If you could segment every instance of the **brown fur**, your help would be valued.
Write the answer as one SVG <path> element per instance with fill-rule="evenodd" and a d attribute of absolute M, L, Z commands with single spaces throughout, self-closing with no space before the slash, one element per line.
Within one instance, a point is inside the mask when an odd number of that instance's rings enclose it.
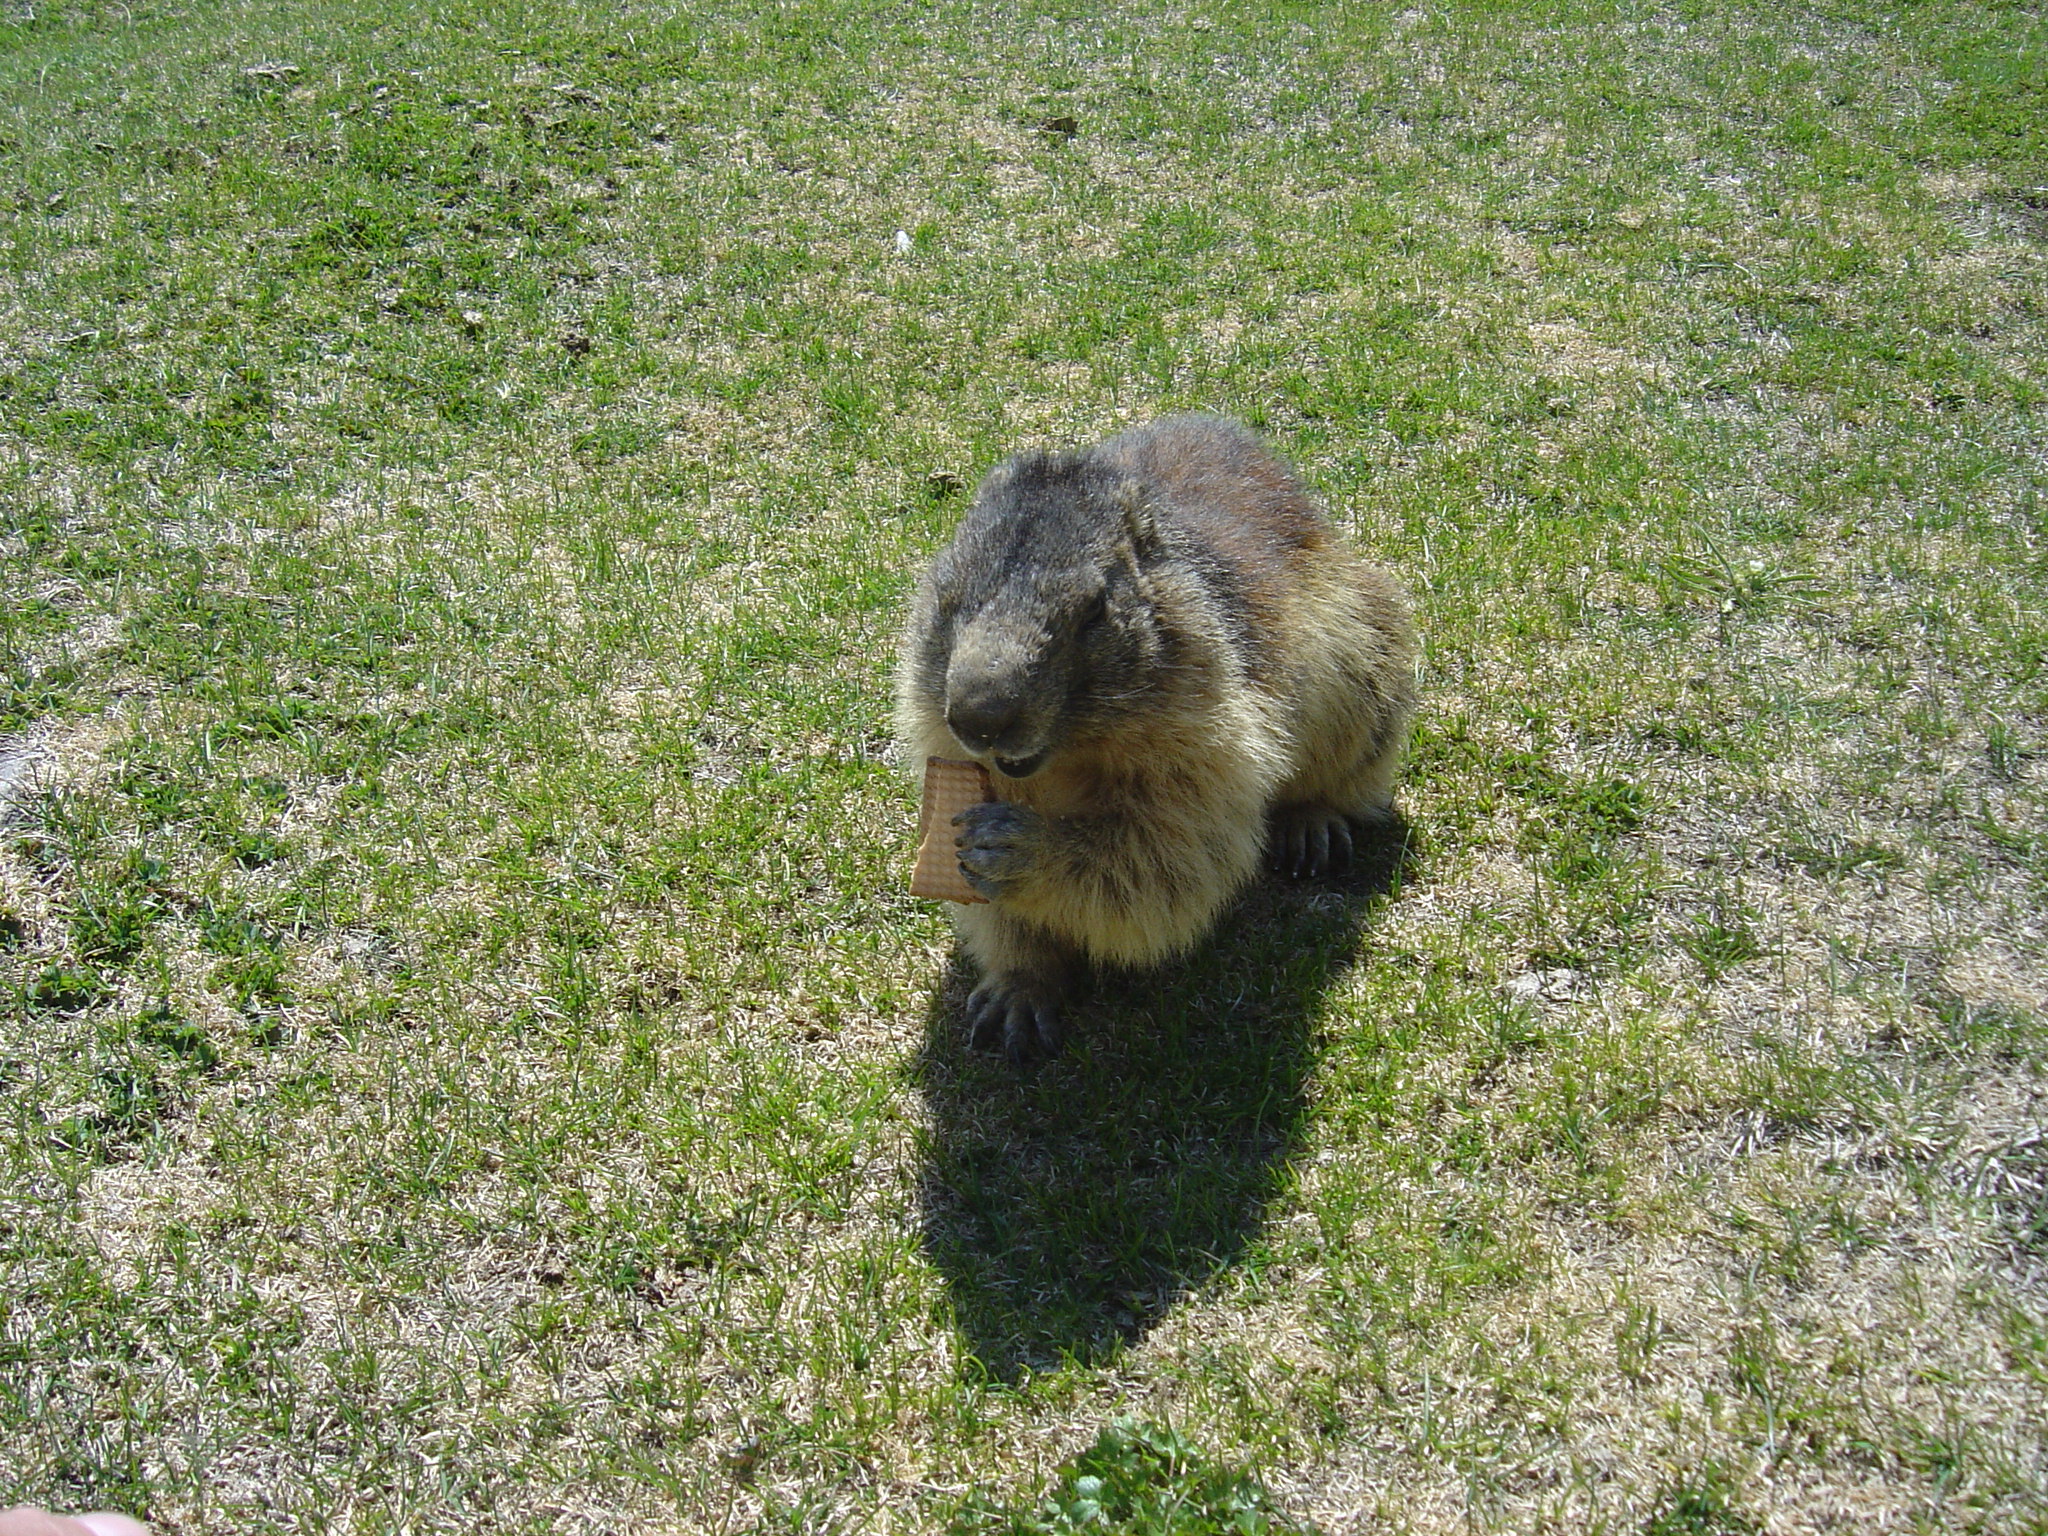
<path fill-rule="evenodd" d="M 1001 800 L 958 817 L 962 871 L 990 903 L 955 911 L 962 945 L 984 971 L 968 1007 L 975 1038 L 1026 1059 L 1058 1044 L 1060 1008 L 1085 962 L 1154 964 L 1195 944 L 1267 856 L 1294 874 L 1314 874 L 1348 859 L 1354 826 L 1387 819 L 1413 701 L 1415 638 L 1407 599 L 1392 579 L 1353 555 L 1288 467 L 1238 424 L 1207 415 L 1169 418 L 1074 454 L 1024 453 L 991 471 L 956 536 L 917 588 L 898 673 L 898 732 L 911 761 L 969 755 L 991 766 Z"/>

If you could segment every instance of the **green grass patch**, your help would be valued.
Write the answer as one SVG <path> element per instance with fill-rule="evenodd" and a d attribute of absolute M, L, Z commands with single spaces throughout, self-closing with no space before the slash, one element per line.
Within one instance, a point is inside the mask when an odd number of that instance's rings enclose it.
<path fill-rule="evenodd" d="M 1081 1532 L 1115 1533 L 1119 1536 L 1264 1536 L 1301 1530 L 1275 1508 L 1263 1487 L 1249 1474 L 1215 1465 L 1169 1429 L 1123 1418 L 1105 1429 L 1092 1445 L 1060 1470 L 1054 1488 L 1027 1512 L 1003 1513 L 980 1507 L 957 1517 L 952 1528 L 959 1533 L 1000 1532 L 1007 1536 L 1058 1536 Z"/>

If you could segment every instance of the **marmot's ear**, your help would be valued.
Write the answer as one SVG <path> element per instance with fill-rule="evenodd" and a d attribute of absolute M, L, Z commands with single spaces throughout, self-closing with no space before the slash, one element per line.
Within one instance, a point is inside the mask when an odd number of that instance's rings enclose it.
<path fill-rule="evenodd" d="M 1132 477 L 1121 480 L 1114 493 L 1114 498 L 1123 515 L 1125 532 L 1135 551 L 1141 555 L 1151 552 L 1159 543 L 1159 534 L 1150 503 L 1148 488 L 1142 480 Z"/>

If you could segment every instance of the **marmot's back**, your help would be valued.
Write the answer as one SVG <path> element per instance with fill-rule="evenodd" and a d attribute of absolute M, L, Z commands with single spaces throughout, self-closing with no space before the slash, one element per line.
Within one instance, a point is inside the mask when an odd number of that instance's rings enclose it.
<path fill-rule="evenodd" d="M 1330 544 L 1329 521 L 1287 465 L 1239 423 L 1219 416 L 1191 414 L 1166 418 L 1108 440 L 1095 450 L 1102 458 L 1133 473 L 1154 488 L 1161 513 L 1189 530 L 1198 540 L 1257 564 L 1287 564 Z"/>
<path fill-rule="evenodd" d="M 1288 466 L 1239 423 L 1207 414 L 1167 418 L 1111 439 L 1098 450 L 1105 460 L 1127 469 L 1153 488 L 1156 517 L 1183 555 L 1209 582 L 1234 619 L 1250 674 L 1264 681 L 1295 642 L 1303 576 L 1336 550 L 1329 521 Z"/>

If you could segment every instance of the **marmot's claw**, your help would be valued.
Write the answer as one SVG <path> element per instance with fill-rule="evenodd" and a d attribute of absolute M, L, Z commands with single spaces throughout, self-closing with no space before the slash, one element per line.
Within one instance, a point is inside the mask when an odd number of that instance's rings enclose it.
<path fill-rule="evenodd" d="M 1002 1050 L 1012 1065 L 1023 1066 L 1056 1053 L 1064 1037 L 1060 1005 L 1053 996 L 1010 978 L 990 978 L 980 983 L 970 995 L 966 1008 L 972 1046 L 982 1050 Z"/>
<path fill-rule="evenodd" d="M 1030 808 L 1006 802 L 990 802 L 970 806 L 951 819 L 959 831 L 955 841 L 962 875 L 977 892 L 992 901 L 1010 884 L 1027 875 L 1037 862 L 1045 825 L 1044 818 Z"/>
<path fill-rule="evenodd" d="M 1269 828 L 1266 855 L 1267 867 L 1272 874 L 1284 876 L 1292 873 L 1293 865 L 1289 844 L 1290 825 L 1276 819 Z"/>
<path fill-rule="evenodd" d="M 1352 864 L 1352 819 L 1340 815 L 1329 820 L 1329 869 L 1334 870 L 1348 870 Z"/>

